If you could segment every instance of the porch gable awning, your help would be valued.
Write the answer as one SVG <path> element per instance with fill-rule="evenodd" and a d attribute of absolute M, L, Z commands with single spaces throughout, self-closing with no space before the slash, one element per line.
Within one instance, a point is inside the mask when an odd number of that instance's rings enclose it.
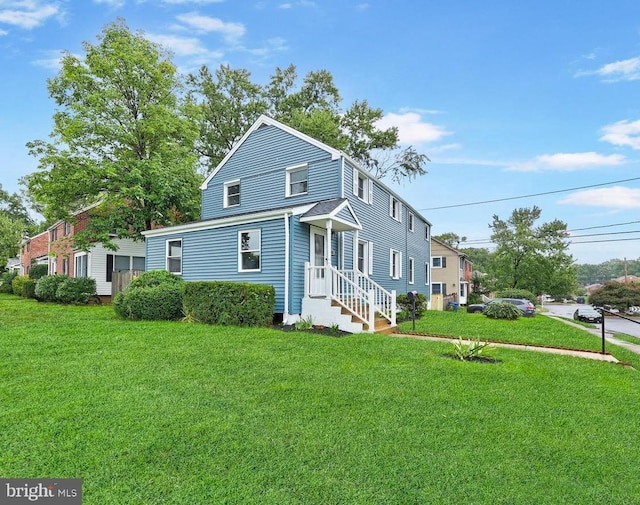
<path fill-rule="evenodd" d="M 348 200 L 344 198 L 337 198 L 318 202 L 309 210 L 301 216 L 300 222 L 308 223 L 325 229 L 327 221 L 331 221 L 331 226 L 332 230 L 340 232 L 340 231 L 361 230 L 362 228 L 361 224 Z"/>

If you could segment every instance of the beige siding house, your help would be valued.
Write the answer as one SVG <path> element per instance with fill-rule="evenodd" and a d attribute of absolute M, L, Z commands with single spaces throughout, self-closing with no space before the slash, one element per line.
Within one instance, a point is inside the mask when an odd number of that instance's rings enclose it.
<path fill-rule="evenodd" d="M 431 238 L 431 295 L 442 295 L 446 300 L 457 302 L 464 306 L 467 302 L 471 282 L 472 270 L 472 264 L 468 259 L 465 254 L 450 246 L 434 238 Z"/>

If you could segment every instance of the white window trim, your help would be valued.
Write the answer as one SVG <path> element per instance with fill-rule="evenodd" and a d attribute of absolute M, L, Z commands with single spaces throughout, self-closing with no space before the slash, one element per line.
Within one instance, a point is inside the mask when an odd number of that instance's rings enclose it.
<path fill-rule="evenodd" d="M 408 283 L 412 285 L 415 283 L 415 262 L 413 257 L 409 257 L 408 260 Z"/>
<path fill-rule="evenodd" d="M 261 229 L 245 229 L 241 230 L 238 230 L 238 272 L 251 272 L 249 273 L 261 272 L 263 258 L 262 257 L 261 234 Z M 255 269 L 242 269 L 242 233 L 251 233 L 256 231 L 258 234 L 259 249 L 257 249 L 259 257 L 259 268 Z M 246 252 L 251 252 L 255 250 L 253 250 L 243 251 Z"/>
<path fill-rule="evenodd" d="M 402 202 L 398 199 L 392 195 L 389 195 L 390 197 L 389 213 L 390 217 L 398 222 L 402 223 Z M 394 216 L 394 207 L 396 207 L 393 202 L 397 203 L 397 210 L 395 218 Z"/>
<path fill-rule="evenodd" d="M 176 275 L 182 275 L 183 267 L 183 238 L 173 238 L 171 239 L 167 239 L 165 245 L 165 268 L 167 271 Z M 169 268 L 169 259 L 177 258 L 178 257 L 169 257 L 169 243 L 178 241 L 180 242 L 180 272 L 171 272 Z"/>
<path fill-rule="evenodd" d="M 430 227 L 426 222 L 425 225 L 425 240 L 430 241 Z"/>
<path fill-rule="evenodd" d="M 237 180 L 228 181 L 224 183 L 224 191 L 223 208 L 238 207 L 240 203 L 230 205 L 228 202 L 229 196 L 229 192 L 228 194 L 229 187 L 237 185 L 239 186 L 239 191 L 238 195 L 240 199 L 240 190 L 241 192 L 240 183 L 240 179 L 235 179 Z"/>
<path fill-rule="evenodd" d="M 365 266 L 365 271 L 360 273 L 367 275 L 373 275 L 373 242 L 365 240 L 360 239 L 357 241 L 356 252 L 356 265 L 355 269 L 360 271 L 357 263 L 358 259 L 358 250 L 360 243 L 365 244 L 365 251 L 366 257 L 364 258 Z"/>
<path fill-rule="evenodd" d="M 429 262 L 425 262 L 425 285 L 429 285 L 430 284 L 429 280 L 431 275 L 430 274 L 430 264 Z"/>
<path fill-rule="evenodd" d="M 443 256 L 432 256 L 431 259 L 431 268 L 438 269 L 445 268 L 447 267 L 443 267 L 443 258 L 446 258 Z M 435 266 L 433 262 L 435 258 L 439 258 L 440 260 L 440 264 L 439 266 Z"/>
<path fill-rule="evenodd" d="M 389 268 L 389 274 L 392 279 L 397 280 L 402 278 L 402 252 L 394 249 L 390 249 L 390 253 L 389 260 L 390 258 Z M 394 272 L 394 256 L 397 255 L 398 259 L 397 272 Z"/>
<path fill-rule="evenodd" d="M 361 201 L 370 205 L 374 204 L 373 203 L 373 181 L 368 177 L 361 173 L 358 169 L 354 168 L 353 171 L 353 194 Z M 364 182 L 363 190 L 364 198 L 359 197 L 359 179 L 362 178 Z"/>
<path fill-rule="evenodd" d="M 409 212 L 408 215 L 408 229 L 410 232 L 414 232 L 415 230 L 415 216 L 413 213 Z"/>
<path fill-rule="evenodd" d="M 74 254 L 74 277 L 78 277 L 78 271 L 82 269 L 78 269 L 78 260 L 83 257 L 86 257 L 86 277 L 89 277 L 90 273 L 90 267 L 89 263 L 90 255 L 85 252 L 81 252 L 83 253 L 78 253 Z"/>
<path fill-rule="evenodd" d="M 290 198 L 288 197 L 293 197 L 308 194 L 309 176 L 308 167 L 307 163 L 300 164 L 286 168 L 286 178 L 285 197 Z M 290 187 L 291 189 L 291 183 L 290 181 L 292 173 L 303 170 L 303 169 L 307 171 L 307 191 L 299 193 L 291 194 Z"/>

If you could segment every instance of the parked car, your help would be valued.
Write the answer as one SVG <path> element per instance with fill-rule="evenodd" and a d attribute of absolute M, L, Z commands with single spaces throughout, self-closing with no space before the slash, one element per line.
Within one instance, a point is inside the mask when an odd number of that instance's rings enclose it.
<path fill-rule="evenodd" d="M 600 324 L 602 324 L 603 317 L 600 312 L 592 308 L 578 308 L 573 315 L 573 319 L 579 321 Z"/>
<path fill-rule="evenodd" d="M 513 298 L 497 298 L 485 304 L 484 303 L 478 304 L 471 304 L 467 306 L 467 313 L 482 313 L 488 304 L 495 303 L 509 303 L 515 305 L 524 314 L 522 315 L 533 317 L 537 313 L 534 304 L 530 300 Z"/>

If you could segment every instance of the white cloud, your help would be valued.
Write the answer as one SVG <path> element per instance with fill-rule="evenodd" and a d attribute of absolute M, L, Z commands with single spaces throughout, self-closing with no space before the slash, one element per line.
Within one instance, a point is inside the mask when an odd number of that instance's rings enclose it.
<path fill-rule="evenodd" d="M 300 1 L 292 2 L 287 2 L 279 4 L 278 8 L 283 9 L 291 9 L 295 7 L 315 7 L 316 3 L 312 1 L 306 0 L 298 0 Z"/>
<path fill-rule="evenodd" d="M 640 189 L 633 189 L 625 187 L 618 186 L 610 188 L 595 189 L 582 191 L 571 194 L 565 198 L 559 200 L 559 204 L 577 205 L 595 207 L 604 207 L 618 209 L 625 209 L 640 208 Z"/>
<path fill-rule="evenodd" d="M 278 52 L 284 51 L 288 49 L 285 39 L 278 37 L 268 39 L 263 47 L 255 48 L 239 48 L 242 50 L 252 55 L 260 57 L 266 57 L 273 53 Z"/>
<path fill-rule="evenodd" d="M 191 37 L 181 37 L 169 35 L 157 34 L 151 34 L 147 33 L 145 35 L 148 39 L 161 45 L 175 54 L 179 56 L 205 56 L 218 59 L 223 56 L 221 52 L 212 52 L 202 45 L 200 39 Z"/>
<path fill-rule="evenodd" d="M 58 4 L 52 2 L 44 3 L 33 0 L 25 0 L 27 1 L 7 2 L 0 3 L 0 23 L 10 24 L 25 29 L 32 29 L 44 23 L 47 19 L 61 14 Z"/>
<path fill-rule="evenodd" d="M 243 37 L 246 32 L 245 26 L 241 23 L 225 22 L 217 18 L 200 15 L 196 13 L 190 13 L 177 16 L 177 19 L 191 28 L 196 30 L 201 33 L 220 32 L 228 42 L 234 42 Z"/>
<path fill-rule="evenodd" d="M 8 35 L 9 32 L 8 32 L 4 30 L 0 29 L 0 36 L 3 36 Z"/>
<path fill-rule="evenodd" d="M 598 75 L 602 77 L 607 81 L 611 82 L 624 81 L 632 81 L 640 79 L 640 57 L 636 57 L 625 60 L 622 60 L 607 64 L 594 71 L 587 71 L 579 72 L 576 76 L 591 75 Z"/>
<path fill-rule="evenodd" d="M 125 0 L 93 0 L 94 3 L 101 4 L 106 4 L 112 7 L 117 8 L 121 7 L 126 4 Z"/>
<path fill-rule="evenodd" d="M 182 5 L 183 4 L 203 4 L 222 3 L 225 1 L 223 0 L 162 0 L 163 3 L 168 4 Z"/>
<path fill-rule="evenodd" d="M 508 171 L 569 171 L 606 166 L 615 166 L 623 164 L 626 160 L 624 156 L 618 154 L 604 155 L 594 152 L 584 152 L 580 153 L 561 153 L 541 155 L 532 160 L 512 165 L 507 168 Z"/>
<path fill-rule="evenodd" d="M 386 129 L 392 127 L 397 127 L 398 129 L 400 143 L 405 144 L 417 144 L 425 142 L 435 142 L 452 133 L 441 126 L 423 122 L 420 114 L 415 112 L 407 112 L 402 114 L 389 113 L 382 117 L 376 124 L 377 128 Z"/>
<path fill-rule="evenodd" d="M 61 68 L 62 64 L 62 60 L 64 56 L 65 51 L 61 49 L 59 50 L 53 50 L 43 51 L 43 57 L 39 59 L 32 61 L 34 65 L 53 70 L 57 71 Z"/>
<path fill-rule="evenodd" d="M 603 134 L 600 140 L 608 142 L 614 145 L 623 146 L 629 146 L 634 149 L 640 149 L 640 120 L 633 121 L 624 120 L 605 126 L 602 130 Z"/>

